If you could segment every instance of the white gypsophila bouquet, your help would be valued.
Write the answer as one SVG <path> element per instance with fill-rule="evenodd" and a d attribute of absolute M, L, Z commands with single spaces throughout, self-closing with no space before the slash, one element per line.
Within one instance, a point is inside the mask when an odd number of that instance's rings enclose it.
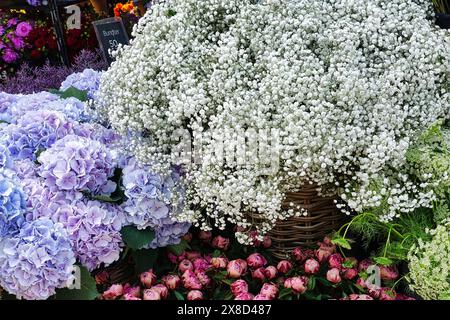
<path fill-rule="evenodd" d="M 134 38 L 129 46 L 119 49 L 116 60 L 102 78 L 98 106 L 118 131 L 135 133 L 131 146 L 139 159 L 162 169 L 174 161 L 180 142 L 179 130 L 185 133 L 181 140 L 191 142 L 201 161 L 193 161 L 187 169 L 185 183 L 187 191 L 186 209 L 176 217 L 207 228 L 212 221 L 222 229 L 227 221 L 249 228 L 245 212 L 256 211 L 265 219 L 254 227 L 263 235 L 278 221 L 299 213 L 298 209 L 280 210 L 285 192 L 295 190 L 305 183 L 315 183 L 323 190 L 333 190 L 345 200 L 349 208 L 358 212 L 372 208 L 385 221 L 430 203 L 434 196 L 427 188 L 427 176 L 418 182 L 397 171 L 405 166 L 405 153 L 417 133 L 441 117 L 446 117 L 449 106 L 448 76 L 450 42 L 448 33 L 437 29 L 429 18 L 429 1 L 378 0 L 168 0 L 155 3 L 134 29 Z M 240 241 L 248 240 L 244 234 L 238 234 Z"/>
<path fill-rule="evenodd" d="M 424 299 L 433 300 L 446 300 L 450 299 L 450 220 L 445 221 L 435 229 L 426 231 L 432 237 L 430 241 L 419 240 L 418 244 L 412 247 L 408 255 L 408 262 L 409 272 L 407 279 L 410 283 L 410 287 Z"/>

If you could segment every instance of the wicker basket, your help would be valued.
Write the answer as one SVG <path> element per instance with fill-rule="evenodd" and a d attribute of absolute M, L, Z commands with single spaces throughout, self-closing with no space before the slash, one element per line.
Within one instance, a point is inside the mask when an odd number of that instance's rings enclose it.
<path fill-rule="evenodd" d="M 338 229 L 345 222 L 345 215 L 338 211 L 334 202 L 336 198 L 332 197 L 319 197 L 316 185 L 306 184 L 299 191 L 286 193 L 286 197 L 281 207 L 286 210 L 291 208 L 290 203 L 307 210 L 308 216 L 294 217 L 278 222 L 274 228 L 268 234 L 272 240 L 272 245 L 269 250 L 276 259 L 284 259 L 288 257 L 290 251 L 296 247 L 315 244 L 316 242 L 321 240 L 327 235 Z M 249 213 L 250 218 L 255 222 L 262 221 L 258 213 Z"/>
<path fill-rule="evenodd" d="M 133 260 L 129 254 L 128 256 L 114 263 L 107 267 L 101 268 L 93 271 L 92 274 L 95 277 L 106 271 L 108 276 L 105 280 L 101 285 L 108 287 L 114 284 L 123 284 L 129 282 L 133 282 L 136 278 L 136 274 Z"/>

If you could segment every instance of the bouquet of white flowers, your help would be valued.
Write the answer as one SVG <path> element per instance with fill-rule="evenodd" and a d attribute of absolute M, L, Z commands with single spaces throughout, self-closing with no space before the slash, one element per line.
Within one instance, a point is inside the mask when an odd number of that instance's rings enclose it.
<path fill-rule="evenodd" d="M 185 175 L 186 209 L 175 218 L 208 228 L 212 221 L 222 229 L 227 221 L 246 229 L 252 227 L 263 235 L 278 221 L 303 213 L 300 208 L 280 209 L 285 193 L 297 189 L 306 183 L 313 183 L 342 197 L 350 209 L 358 212 L 372 207 L 385 221 L 430 203 L 434 194 L 426 189 L 426 181 L 418 184 L 406 175 L 396 173 L 405 164 L 405 153 L 417 133 L 448 113 L 449 104 L 448 75 L 450 41 L 449 34 L 436 28 L 428 18 L 431 6 L 427 1 L 373 0 L 168 0 L 155 3 L 135 28 L 131 44 L 118 50 L 117 59 L 101 79 L 98 107 L 117 130 L 134 134 L 132 148 L 142 162 L 151 162 L 159 171 L 170 166 L 179 154 L 181 140 L 194 147 Z M 247 211 L 258 212 L 264 220 L 253 227 L 245 215 Z M 242 233 L 241 241 L 249 240 Z"/>

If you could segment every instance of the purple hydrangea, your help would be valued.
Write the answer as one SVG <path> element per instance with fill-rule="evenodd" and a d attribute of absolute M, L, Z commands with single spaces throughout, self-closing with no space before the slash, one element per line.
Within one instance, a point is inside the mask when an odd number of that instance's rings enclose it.
<path fill-rule="evenodd" d="M 27 95 L 16 95 L 15 102 L 9 106 L 9 112 L 11 116 L 13 121 L 16 121 L 29 111 L 35 111 L 45 109 L 47 104 L 51 102 L 59 99 L 59 96 L 51 93 L 45 92 L 36 93 Z"/>
<path fill-rule="evenodd" d="M 17 236 L 4 238 L 0 240 L 0 285 L 10 293 L 16 295 L 19 299 L 24 298 L 30 300 L 41 300 L 46 299 L 55 293 L 55 288 L 62 288 L 67 286 L 72 278 L 73 266 L 75 262 L 75 257 L 69 240 L 66 232 L 61 224 L 56 224 L 51 220 L 47 218 L 43 218 L 33 221 L 24 223 L 21 228 L 20 232 Z"/>
<path fill-rule="evenodd" d="M 6 170 L 0 170 L 0 238 L 17 233 L 24 220 L 24 216 L 26 207 L 26 200 L 25 195 L 21 187 L 13 177 L 13 172 Z"/>
<path fill-rule="evenodd" d="M 87 91 L 88 98 L 94 98 L 95 93 L 98 89 L 100 84 L 100 80 L 101 72 L 96 71 L 92 69 L 86 69 L 82 72 L 74 73 L 68 76 L 62 83 L 60 89 L 62 91 L 66 90 L 71 87 L 74 87 L 79 90 Z"/>
<path fill-rule="evenodd" d="M 18 98 L 16 95 L 10 94 L 4 92 L 0 92 L 0 121 L 9 123 L 12 122 L 12 115 L 11 108 L 16 102 Z"/>
<path fill-rule="evenodd" d="M 8 149 L 4 144 L 0 143 L 0 170 L 7 169 L 12 169 L 13 167 L 13 163 Z"/>
<path fill-rule="evenodd" d="M 45 106 L 46 109 L 60 112 L 70 119 L 75 121 L 84 122 L 90 121 L 91 117 L 89 115 L 86 111 L 85 104 L 79 100 L 73 97 L 68 98 L 56 100 L 49 103 Z"/>
<path fill-rule="evenodd" d="M 103 265 L 107 266 L 120 258 L 120 253 L 124 245 L 121 236 L 120 231 L 124 223 L 124 216 L 120 206 L 111 205 L 95 201 L 85 201 L 77 201 L 59 208 L 53 214 L 53 219 L 63 224 L 67 231 L 74 251 L 79 261 L 91 271 Z"/>
<path fill-rule="evenodd" d="M 40 172 L 40 176 L 44 178 L 47 187 L 63 191 L 86 191 L 95 194 L 107 194 L 114 191 L 116 187 L 115 183 L 107 179 L 114 174 L 114 162 L 108 149 L 102 143 L 86 138 L 73 135 L 69 135 L 57 141 L 52 147 L 41 154 L 38 160 L 41 164 Z"/>
<path fill-rule="evenodd" d="M 11 125 L 5 130 L 8 136 L 6 140 L 6 144 L 13 159 L 27 159 L 36 160 L 36 153 L 47 149 L 53 145 L 58 140 L 73 132 L 73 123 L 65 118 L 63 114 L 54 111 L 40 110 L 38 111 L 31 111 L 26 113 L 19 119 L 15 125 Z"/>
<path fill-rule="evenodd" d="M 123 175 L 122 182 L 127 201 L 123 204 L 127 222 L 134 225 L 139 229 L 153 228 L 155 231 L 156 238 L 147 246 L 153 248 L 179 243 L 180 237 L 186 233 L 190 227 L 190 223 L 180 223 L 173 220 L 171 216 L 173 210 L 181 206 L 180 199 L 176 200 L 172 196 L 172 189 L 176 188 L 178 177 L 175 171 L 172 176 L 162 178 L 160 175 L 153 173 L 149 166 L 142 166 L 138 164 L 135 158 L 131 158 L 128 163 L 123 169 Z M 179 189 L 176 194 L 182 194 Z"/>

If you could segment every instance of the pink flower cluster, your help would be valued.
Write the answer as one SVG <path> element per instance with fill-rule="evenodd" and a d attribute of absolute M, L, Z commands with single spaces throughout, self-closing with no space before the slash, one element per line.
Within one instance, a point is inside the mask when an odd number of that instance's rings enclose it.
<path fill-rule="evenodd" d="M 29 35 L 33 28 L 31 24 L 27 22 L 18 20 L 17 18 L 10 18 L 2 17 L 0 12 L 0 60 L 8 64 L 14 63 L 18 60 L 22 53 L 22 52 L 26 45 L 26 37 Z"/>

